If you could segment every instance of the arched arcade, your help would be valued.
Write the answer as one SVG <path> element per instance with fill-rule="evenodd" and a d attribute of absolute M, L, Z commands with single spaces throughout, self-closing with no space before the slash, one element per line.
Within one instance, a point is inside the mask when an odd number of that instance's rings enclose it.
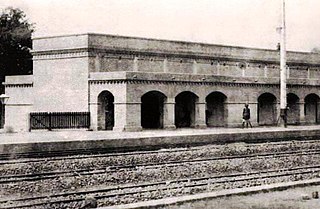
<path fill-rule="evenodd" d="M 227 97 L 223 93 L 219 92 L 211 92 L 206 98 L 206 123 L 208 127 L 214 127 L 225 126 L 226 122 L 227 115 L 227 111 L 225 105 L 225 104 Z"/>
<path fill-rule="evenodd" d="M 195 94 L 191 92 L 187 91 L 183 92 L 182 92 L 175 97 L 175 125 L 177 128 L 188 127 L 194 127 L 195 125 L 195 107 L 196 103 L 198 100 L 198 96 Z"/>
<path fill-rule="evenodd" d="M 319 96 L 313 93 L 308 95 L 307 95 L 304 100 L 305 104 L 304 108 L 305 118 L 305 122 L 308 124 L 314 124 L 319 122 L 319 100 L 320 100 Z"/>
<path fill-rule="evenodd" d="M 287 95 L 287 108 L 288 106 L 287 115 L 287 123 L 290 124 L 299 124 L 300 120 L 300 111 L 299 98 L 296 94 L 290 93 L 288 94 Z"/>
<path fill-rule="evenodd" d="M 114 124 L 114 98 L 113 94 L 108 91 L 104 91 L 100 93 L 98 97 L 98 130 L 113 130 Z"/>
<path fill-rule="evenodd" d="M 258 113 L 257 118 L 259 126 L 260 125 L 276 125 L 277 123 L 277 100 L 275 96 L 273 94 L 269 93 L 262 93 L 258 98 Z"/>
<path fill-rule="evenodd" d="M 166 99 L 166 96 L 162 93 L 158 91 L 152 91 L 145 93 L 141 98 L 141 124 L 142 128 L 147 128 L 158 129 L 163 128 L 164 124 L 164 103 Z"/>

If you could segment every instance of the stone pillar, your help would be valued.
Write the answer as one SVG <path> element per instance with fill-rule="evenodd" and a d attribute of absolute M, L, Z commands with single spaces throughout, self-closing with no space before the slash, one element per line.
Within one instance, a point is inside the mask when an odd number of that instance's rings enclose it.
<path fill-rule="evenodd" d="M 226 102 L 224 104 L 225 113 L 224 111 L 224 116 L 225 124 L 221 124 L 229 127 L 241 127 L 242 119 L 242 112 L 244 105 L 244 103 Z M 250 109 L 250 106 L 249 107 Z"/>
<path fill-rule="evenodd" d="M 305 106 L 305 102 L 299 102 L 300 116 L 299 121 L 301 125 L 302 123 L 302 125 L 306 123 L 305 118 L 305 110 L 304 112 Z"/>
<path fill-rule="evenodd" d="M 258 126 L 257 117 L 258 119 L 258 103 L 256 102 L 247 102 L 249 105 L 251 116 L 250 120 L 253 127 L 254 126 Z M 241 120 L 242 118 L 242 113 L 244 106 L 243 104 L 241 112 Z"/>
<path fill-rule="evenodd" d="M 98 129 L 98 109 L 99 103 L 95 102 L 96 103 L 89 103 L 90 119 L 90 129 L 94 131 L 97 131 Z"/>
<path fill-rule="evenodd" d="M 126 115 L 127 117 L 126 107 L 125 103 L 122 103 L 114 102 L 114 126 L 113 130 L 116 131 L 124 131 L 124 128 L 126 124 Z"/>
<path fill-rule="evenodd" d="M 205 114 L 206 106 L 206 102 L 196 102 L 195 107 L 195 128 L 205 128 L 207 127 L 206 122 L 206 112 Z"/>
<path fill-rule="evenodd" d="M 142 130 L 141 121 L 141 102 L 127 102 L 126 104 L 127 112 L 126 119 L 126 123 L 124 129 L 126 131 L 140 131 Z"/>
<path fill-rule="evenodd" d="M 275 125 L 281 125 L 280 120 L 281 120 L 280 115 L 280 111 L 281 107 L 280 109 L 280 104 L 278 101 L 276 104 L 276 119 L 275 120 L 277 121 L 274 121 Z"/>
<path fill-rule="evenodd" d="M 164 129 L 174 129 L 176 128 L 175 123 L 175 98 L 167 98 L 167 100 L 164 104 L 164 119 L 163 123 Z"/>
<path fill-rule="evenodd" d="M 115 125 L 113 130 L 118 131 L 140 131 L 142 130 L 141 123 L 141 102 L 128 102 L 124 103 L 114 103 L 115 113 Z"/>

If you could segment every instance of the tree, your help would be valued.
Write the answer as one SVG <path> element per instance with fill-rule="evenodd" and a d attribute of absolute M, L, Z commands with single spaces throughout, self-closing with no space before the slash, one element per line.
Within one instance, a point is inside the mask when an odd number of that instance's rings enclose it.
<path fill-rule="evenodd" d="M 318 47 L 314 47 L 311 51 L 313 53 L 318 53 L 319 54 L 320 53 L 320 49 Z"/>
<path fill-rule="evenodd" d="M 30 52 L 32 45 L 31 35 L 34 30 L 34 26 L 26 21 L 26 16 L 23 11 L 17 8 L 13 8 L 9 7 L 2 11 L 0 15 L 0 80 L 1 84 L 0 89 L 0 93 L 3 93 L 4 91 L 2 84 L 6 75 L 23 75 L 32 74 L 32 56 Z"/>

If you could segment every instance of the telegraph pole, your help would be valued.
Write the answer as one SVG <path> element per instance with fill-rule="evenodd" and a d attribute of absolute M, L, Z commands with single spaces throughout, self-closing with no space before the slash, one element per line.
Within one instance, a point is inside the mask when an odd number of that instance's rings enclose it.
<path fill-rule="evenodd" d="M 280 125 L 283 127 L 287 127 L 287 91 L 286 87 L 287 79 L 286 58 L 286 34 L 285 13 L 285 0 L 282 0 L 282 11 L 281 26 L 281 30 L 280 51 L 280 118 L 281 116 Z"/>

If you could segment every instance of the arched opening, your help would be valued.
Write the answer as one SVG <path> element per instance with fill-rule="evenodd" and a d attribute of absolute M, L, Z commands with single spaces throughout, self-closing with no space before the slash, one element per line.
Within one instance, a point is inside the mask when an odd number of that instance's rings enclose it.
<path fill-rule="evenodd" d="M 304 107 L 305 119 L 306 123 L 312 124 L 314 123 L 318 123 L 318 117 L 319 119 L 318 113 L 319 115 L 318 110 L 319 96 L 315 94 L 310 94 L 305 97 L 305 109 Z"/>
<path fill-rule="evenodd" d="M 98 109 L 98 130 L 112 130 L 114 126 L 114 96 L 108 91 L 104 91 L 99 94 L 98 99 L 99 104 Z"/>
<path fill-rule="evenodd" d="M 175 124 L 177 128 L 186 127 L 194 127 L 195 125 L 195 103 L 198 99 L 198 98 L 194 93 L 190 92 L 183 92 L 176 96 L 175 101 Z"/>
<path fill-rule="evenodd" d="M 299 124 L 300 118 L 300 113 L 299 98 L 298 96 L 292 93 L 289 93 L 287 96 L 287 105 L 288 109 L 287 114 L 287 123 L 290 124 Z"/>
<path fill-rule="evenodd" d="M 275 125 L 277 122 L 276 100 L 276 98 L 273 94 L 269 93 L 264 93 L 258 97 L 258 124 L 261 125 Z"/>
<path fill-rule="evenodd" d="M 165 95 L 160 92 L 156 91 L 152 91 L 145 94 L 141 97 L 141 124 L 143 128 L 147 128 L 158 129 L 163 128 L 163 116 L 164 104 L 166 97 Z"/>
<path fill-rule="evenodd" d="M 225 102 L 227 98 L 223 93 L 219 92 L 213 92 L 207 96 L 206 99 L 206 123 L 208 127 L 215 127 L 224 126 L 226 122 L 227 114 L 226 116 L 226 111 Z"/>

